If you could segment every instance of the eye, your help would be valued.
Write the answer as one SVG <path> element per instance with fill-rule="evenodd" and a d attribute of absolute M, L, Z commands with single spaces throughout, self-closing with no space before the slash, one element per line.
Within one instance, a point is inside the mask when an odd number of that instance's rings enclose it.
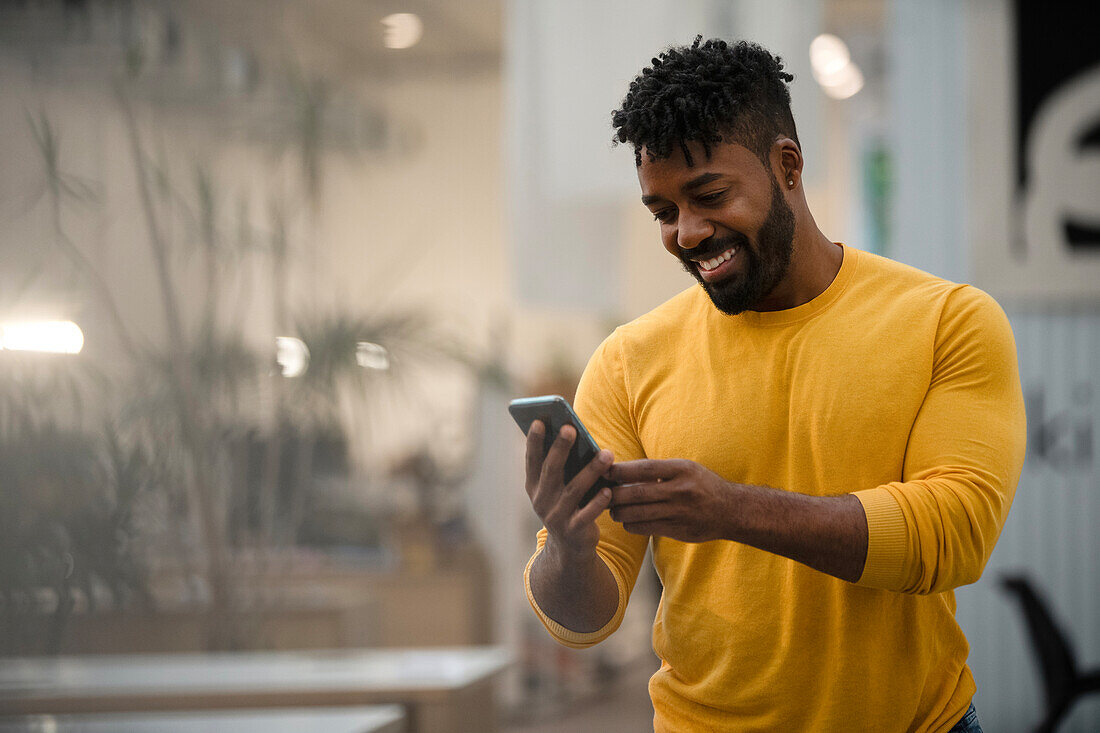
<path fill-rule="evenodd" d="M 719 191 L 698 195 L 697 199 L 700 203 L 707 204 L 714 204 L 719 202 L 724 196 L 726 192 L 724 189 Z"/>
<path fill-rule="evenodd" d="M 652 212 L 655 220 L 662 223 L 665 223 L 671 220 L 675 215 L 675 209 L 670 207 L 669 208 L 665 208 Z"/>

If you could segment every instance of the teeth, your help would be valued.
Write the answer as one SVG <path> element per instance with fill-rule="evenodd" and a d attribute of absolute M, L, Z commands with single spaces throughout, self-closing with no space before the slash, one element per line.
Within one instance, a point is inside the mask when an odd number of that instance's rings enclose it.
<path fill-rule="evenodd" d="M 732 258 L 736 252 L 738 248 L 732 248 L 711 259 L 697 262 L 703 270 L 710 271 L 714 269 L 724 262 Z"/>

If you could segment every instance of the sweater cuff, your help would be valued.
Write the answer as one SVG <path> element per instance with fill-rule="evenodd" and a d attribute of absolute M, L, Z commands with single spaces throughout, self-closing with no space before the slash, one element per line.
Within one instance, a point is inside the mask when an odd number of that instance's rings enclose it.
<path fill-rule="evenodd" d="M 560 643 L 568 647 L 580 649 L 590 647 L 602 641 L 617 629 L 621 622 L 625 611 L 626 601 L 623 582 L 600 553 L 600 558 L 608 567 L 616 583 L 618 591 L 618 603 L 616 613 L 602 628 L 592 632 L 579 632 L 568 629 L 552 619 L 542 610 L 536 601 L 530 585 L 530 571 L 533 564 L 542 551 L 542 547 L 531 557 L 525 569 L 524 579 L 527 598 L 532 608 L 549 633 Z"/>
<path fill-rule="evenodd" d="M 861 503 L 865 512 L 868 530 L 868 545 L 865 567 L 857 584 L 878 588 L 893 588 L 898 586 L 905 564 L 908 530 L 900 504 L 884 485 L 876 488 L 854 492 Z"/>

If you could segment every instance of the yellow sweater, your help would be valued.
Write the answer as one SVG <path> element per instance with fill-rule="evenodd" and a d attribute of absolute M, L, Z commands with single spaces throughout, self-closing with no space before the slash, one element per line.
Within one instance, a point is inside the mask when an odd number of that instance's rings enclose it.
<path fill-rule="evenodd" d="M 954 588 L 978 580 L 1006 518 L 1024 458 L 1025 420 L 1013 338 L 1005 314 L 986 293 L 847 247 L 835 281 L 813 301 L 790 310 L 723 316 L 697 285 L 615 332 L 595 352 L 581 380 L 575 408 L 597 441 L 620 461 L 643 458 L 690 458 L 731 481 L 824 496 L 854 493 L 866 509 L 869 531 L 868 557 L 861 581 L 849 584 L 782 557 L 726 540 L 692 544 L 652 537 L 654 561 L 664 588 L 653 631 L 653 645 L 663 664 L 650 681 L 657 731 L 946 731 L 965 713 L 976 686 L 966 663 L 968 645 L 955 620 Z M 583 647 L 598 643 L 618 627 L 650 538 L 628 534 L 604 512 L 598 552 L 617 579 L 619 611 L 603 630 L 586 634 L 571 632 L 552 621 L 529 599 L 551 634 L 565 645 Z"/>

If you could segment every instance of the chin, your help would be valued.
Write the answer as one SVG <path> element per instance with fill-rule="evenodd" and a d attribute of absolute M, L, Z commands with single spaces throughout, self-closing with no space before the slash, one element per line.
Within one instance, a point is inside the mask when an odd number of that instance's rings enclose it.
<path fill-rule="evenodd" d="M 722 282 L 716 287 L 710 284 L 703 283 L 704 289 L 717 309 L 727 315 L 734 316 L 752 309 L 757 300 L 745 292 L 745 288 L 739 283 L 732 283 Z"/>
<path fill-rule="evenodd" d="M 734 273 L 720 282 L 709 283 L 703 279 L 693 263 L 684 262 L 685 268 L 699 283 L 717 309 L 727 315 L 734 316 L 753 308 L 767 293 L 756 292 L 765 288 L 765 284 L 753 275 L 757 272 L 754 256 L 750 253 L 747 272 Z"/>

